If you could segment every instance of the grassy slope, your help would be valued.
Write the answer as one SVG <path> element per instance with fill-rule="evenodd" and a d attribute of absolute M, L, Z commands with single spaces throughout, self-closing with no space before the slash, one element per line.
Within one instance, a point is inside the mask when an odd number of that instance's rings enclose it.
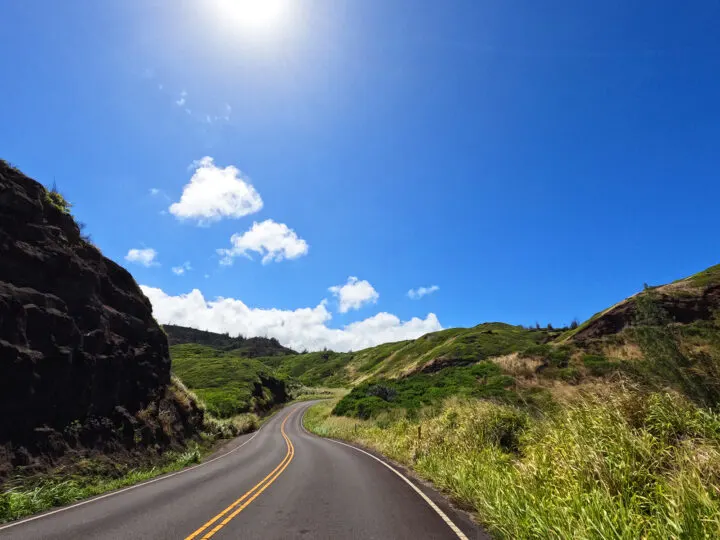
<path fill-rule="evenodd" d="M 720 417 L 676 395 L 665 393 L 642 394 L 622 389 L 594 395 L 559 408 L 555 414 L 534 417 L 518 408 L 484 401 L 450 399 L 439 409 L 429 409 L 415 419 L 392 413 L 368 421 L 330 415 L 332 404 L 313 406 L 305 417 L 306 427 L 320 435 L 349 440 L 374 449 L 410 467 L 466 507 L 475 508 L 478 517 L 497 538 L 518 539 L 546 538 L 619 539 L 719 538 L 720 532 Z"/>
<path fill-rule="evenodd" d="M 272 405 L 274 397 L 268 385 L 268 381 L 273 381 L 284 386 L 284 382 L 277 380 L 269 367 L 254 359 L 242 358 L 233 354 L 217 350 L 206 346 L 194 344 L 184 344 L 171 346 L 171 354 L 174 372 L 183 382 L 203 400 L 211 413 L 220 417 L 228 417 L 236 414 L 265 409 Z M 255 392 L 256 385 L 260 386 L 261 394 Z"/>
<path fill-rule="evenodd" d="M 547 334 L 498 325 L 465 330 L 449 330 L 401 344 L 374 357 L 369 380 L 364 381 L 350 359 L 346 365 L 347 380 L 356 382 L 351 392 L 340 400 L 313 407 L 306 418 L 307 427 L 320 434 L 354 441 L 377 450 L 409 466 L 466 505 L 476 509 L 479 518 L 500 538 L 720 538 L 720 350 L 720 317 L 679 324 L 663 316 L 662 302 L 669 296 L 701 296 L 708 287 L 720 284 L 720 265 L 670 285 L 650 288 L 629 300 L 635 302 L 634 323 L 621 331 L 580 342 L 571 339 L 573 332 Z M 457 363 L 434 373 L 417 373 L 430 359 L 449 359 Z M 477 363 L 462 366 L 469 358 Z"/>
<path fill-rule="evenodd" d="M 457 365 L 465 365 L 518 350 L 522 350 L 535 344 L 545 342 L 561 333 L 542 330 L 530 330 L 501 323 L 485 323 L 469 329 L 455 328 L 428 334 L 415 340 L 389 343 L 351 353 L 320 352 L 258 359 L 284 376 L 292 377 L 309 386 L 331 386 L 354 385 L 370 379 L 383 378 L 398 378 L 420 370 L 427 363 L 438 360 L 444 360 Z"/>
<path fill-rule="evenodd" d="M 689 282 L 692 286 L 699 287 L 705 287 L 719 285 L 720 283 L 720 264 L 719 264 L 698 273 L 683 280 Z"/>
<path fill-rule="evenodd" d="M 259 337 L 247 338 L 241 336 L 231 337 L 227 334 L 222 334 L 173 325 L 163 325 L 170 345 L 190 344 L 204 345 L 221 351 L 234 351 L 237 355 L 249 358 L 265 356 L 290 355 L 297 354 L 292 350 L 283 346 L 275 338 L 263 338 Z"/>

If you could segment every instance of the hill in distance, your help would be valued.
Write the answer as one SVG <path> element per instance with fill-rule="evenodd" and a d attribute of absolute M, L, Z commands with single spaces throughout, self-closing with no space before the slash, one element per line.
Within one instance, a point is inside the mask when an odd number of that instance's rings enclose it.
<path fill-rule="evenodd" d="M 406 406 L 419 407 L 451 395 L 465 395 L 515 401 L 549 399 L 545 391 L 559 385 L 580 386 L 610 379 L 618 371 L 644 383 L 685 385 L 685 390 L 705 400 L 713 399 L 715 391 L 702 381 L 702 366 L 707 364 L 703 356 L 718 353 L 718 313 L 720 309 L 720 268 L 719 264 L 693 276 L 663 286 L 646 288 L 637 294 L 597 314 L 577 328 L 556 330 L 528 328 L 500 323 L 484 323 L 471 328 L 454 328 L 428 334 L 417 339 L 385 344 L 351 353 L 323 351 L 300 354 L 283 354 L 283 347 L 273 340 L 264 340 L 268 348 L 245 349 L 246 340 L 186 329 L 185 340 L 193 337 L 226 349 L 226 354 L 247 357 L 268 349 L 272 355 L 257 354 L 256 360 L 281 379 L 298 382 L 308 386 L 357 387 L 346 401 L 358 396 L 371 399 L 376 410 Z M 661 360 L 674 365 L 673 369 L 653 364 L 658 356 L 651 349 L 663 343 L 672 358 Z M 393 387 L 392 398 L 373 395 L 379 382 Z M 654 336 L 647 330 L 654 327 L 665 328 L 664 336 Z M 682 357 L 685 367 L 678 367 L 676 360 Z"/>
<path fill-rule="evenodd" d="M 174 374 L 203 401 L 208 411 L 219 418 L 228 418 L 239 414 L 251 412 L 261 414 L 288 400 L 288 390 L 285 380 L 276 376 L 272 369 L 255 359 L 241 356 L 235 351 L 227 352 L 201 344 L 186 343 L 171 346 L 170 351 Z"/>
<path fill-rule="evenodd" d="M 254 358 L 264 356 L 291 355 L 298 354 L 294 351 L 281 345 L 277 339 L 260 337 L 246 338 L 242 336 L 232 337 L 227 334 L 222 334 L 185 327 L 172 325 L 164 325 L 163 328 L 168 338 L 168 342 L 170 346 L 190 343 L 204 345 L 222 351 L 231 351 L 237 355 L 249 358 Z"/>

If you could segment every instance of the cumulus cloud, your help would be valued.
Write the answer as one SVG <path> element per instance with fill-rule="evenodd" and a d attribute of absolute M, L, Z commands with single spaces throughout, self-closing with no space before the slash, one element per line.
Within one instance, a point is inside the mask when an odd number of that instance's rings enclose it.
<path fill-rule="evenodd" d="M 181 265 L 176 267 L 172 267 L 172 269 L 171 269 L 174 274 L 179 276 L 183 275 L 188 271 L 192 270 L 191 264 L 187 261 Z"/>
<path fill-rule="evenodd" d="M 201 225 L 227 217 L 237 218 L 258 212 L 263 206 L 263 201 L 259 194 L 235 166 L 221 168 L 215 165 L 212 157 L 206 156 L 193 164 L 194 172 L 189 184 L 185 185 L 180 201 L 173 204 L 169 207 L 169 211 L 179 219 L 196 219 Z"/>
<path fill-rule="evenodd" d="M 407 294 L 409 298 L 414 299 L 419 299 L 425 296 L 433 293 L 439 290 L 439 288 L 437 285 L 433 285 L 429 287 L 420 287 L 416 289 L 410 289 Z"/>
<path fill-rule="evenodd" d="M 368 303 L 376 303 L 379 297 L 378 293 L 368 281 L 364 280 L 358 280 L 357 277 L 351 276 L 345 285 L 341 285 L 330 287 L 329 291 L 339 299 L 339 313 L 345 313 L 352 309 L 356 310 Z"/>
<path fill-rule="evenodd" d="M 381 313 L 367 319 L 350 324 L 342 328 L 330 328 L 328 324 L 332 318 L 324 300 L 314 307 L 290 310 L 251 308 L 240 300 L 223 297 L 208 301 L 197 288 L 186 295 L 170 296 L 160 289 L 146 286 L 140 286 L 144 293 L 151 301 L 156 319 L 162 324 L 174 324 L 222 333 L 226 332 L 233 336 L 242 335 L 248 337 L 274 337 L 284 345 L 297 350 L 320 350 L 326 347 L 338 351 L 357 350 L 387 342 L 413 339 L 430 332 L 441 330 L 441 325 L 436 315 L 430 312 L 425 319 L 419 318 L 403 321 L 393 314 Z"/>
<path fill-rule="evenodd" d="M 157 254 L 156 250 L 149 248 L 144 249 L 130 249 L 124 259 L 129 262 L 139 264 L 146 267 L 155 266 L 159 264 L 156 262 Z"/>
<path fill-rule="evenodd" d="M 221 256 L 221 265 L 231 265 L 235 257 L 242 256 L 252 258 L 250 251 L 262 255 L 262 263 L 267 264 L 274 261 L 279 262 L 285 259 L 294 259 L 307 254 L 309 249 L 308 243 L 297 235 L 295 231 L 291 229 L 285 224 L 268 219 L 260 223 L 255 222 L 249 230 L 242 234 L 234 234 L 231 238 L 232 249 L 218 249 L 217 253 Z"/>

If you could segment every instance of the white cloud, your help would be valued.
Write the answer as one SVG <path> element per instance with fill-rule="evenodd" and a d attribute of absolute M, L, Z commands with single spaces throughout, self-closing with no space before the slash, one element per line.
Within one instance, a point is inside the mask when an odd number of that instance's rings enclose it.
<path fill-rule="evenodd" d="M 157 266 L 158 264 L 156 261 L 157 254 L 156 250 L 149 248 L 144 249 L 130 249 L 125 257 L 126 261 L 142 265 L 146 267 Z"/>
<path fill-rule="evenodd" d="M 160 190 L 157 188 L 151 188 L 149 191 L 152 196 L 157 196 L 159 193 L 160 195 Z"/>
<path fill-rule="evenodd" d="M 297 235 L 295 231 L 291 229 L 285 224 L 268 219 L 260 223 L 255 222 L 249 230 L 242 234 L 234 234 L 231 238 L 232 249 L 217 249 L 218 254 L 222 257 L 221 264 L 226 265 L 231 265 L 234 257 L 241 256 L 251 257 L 249 252 L 255 252 L 262 255 L 262 263 L 279 262 L 285 259 L 294 259 L 307 254 L 309 249 L 308 243 Z"/>
<path fill-rule="evenodd" d="M 425 296 L 433 293 L 439 290 L 439 288 L 437 285 L 433 285 L 429 287 L 420 287 L 416 289 L 410 289 L 407 294 L 409 298 L 414 299 L 419 299 Z"/>
<path fill-rule="evenodd" d="M 207 156 L 193 164 L 194 172 L 189 184 L 185 185 L 180 201 L 171 205 L 169 211 L 179 219 L 196 219 L 201 224 L 219 220 L 225 217 L 237 218 L 258 212 L 263 206 L 263 202 L 259 194 L 247 180 L 243 178 L 240 171 L 236 167 L 232 166 L 221 168 L 214 165 L 213 158 Z"/>
<path fill-rule="evenodd" d="M 187 261 L 180 266 L 174 267 L 171 269 L 174 274 L 179 276 L 184 275 L 187 271 L 191 271 L 192 269 L 191 264 Z"/>
<path fill-rule="evenodd" d="M 320 350 L 325 347 L 338 351 L 357 350 L 387 342 L 413 339 L 430 332 L 441 330 L 441 325 L 436 315 L 430 312 L 425 319 L 415 318 L 404 322 L 394 315 L 387 313 L 380 313 L 367 319 L 350 324 L 342 328 L 331 328 L 327 325 L 332 318 L 324 300 L 315 307 L 290 310 L 251 308 L 238 299 L 223 298 L 207 301 L 198 289 L 184 295 L 171 296 L 157 288 L 140 286 L 152 303 L 156 319 L 163 324 L 175 324 L 222 333 L 227 332 L 233 336 L 242 335 L 248 337 L 274 337 L 284 345 L 297 350 Z"/>
<path fill-rule="evenodd" d="M 186 103 L 187 93 L 185 90 L 181 91 L 179 99 L 175 102 L 178 106 L 183 107 Z"/>
<path fill-rule="evenodd" d="M 360 280 L 356 277 L 351 276 L 345 285 L 339 285 L 328 288 L 339 300 L 339 309 L 340 313 L 345 313 L 352 309 L 356 310 L 368 303 L 376 303 L 379 297 L 377 292 L 369 282 L 365 280 Z"/>

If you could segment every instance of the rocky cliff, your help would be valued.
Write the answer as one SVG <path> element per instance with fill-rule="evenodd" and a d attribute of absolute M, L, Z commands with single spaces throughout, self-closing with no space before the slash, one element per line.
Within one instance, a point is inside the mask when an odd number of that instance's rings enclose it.
<path fill-rule="evenodd" d="M 166 335 L 152 317 L 151 305 L 128 272 L 105 256 L 83 237 L 63 198 L 0 160 L 0 477 L 15 467 L 32 465 L 80 448 L 113 451 L 142 446 L 160 448 L 179 444 L 202 423 L 202 414 L 192 401 L 170 387 L 170 360 Z"/>
<path fill-rule="evenodd" d="M 618 333 L 635 323 L 638 315 L 638 304 L 644 297 L 651 296 L 654 304 L 671 322 L 685 324 L 703 320 L 711 320 L 717 317 L 720 312 L 720 265 L 708 269 L 697 275 L 666 285 L 650 288 L 627 299 L 596 315 L 580 327 L 573 337 L 575 341 L 580 342 Z"/>

